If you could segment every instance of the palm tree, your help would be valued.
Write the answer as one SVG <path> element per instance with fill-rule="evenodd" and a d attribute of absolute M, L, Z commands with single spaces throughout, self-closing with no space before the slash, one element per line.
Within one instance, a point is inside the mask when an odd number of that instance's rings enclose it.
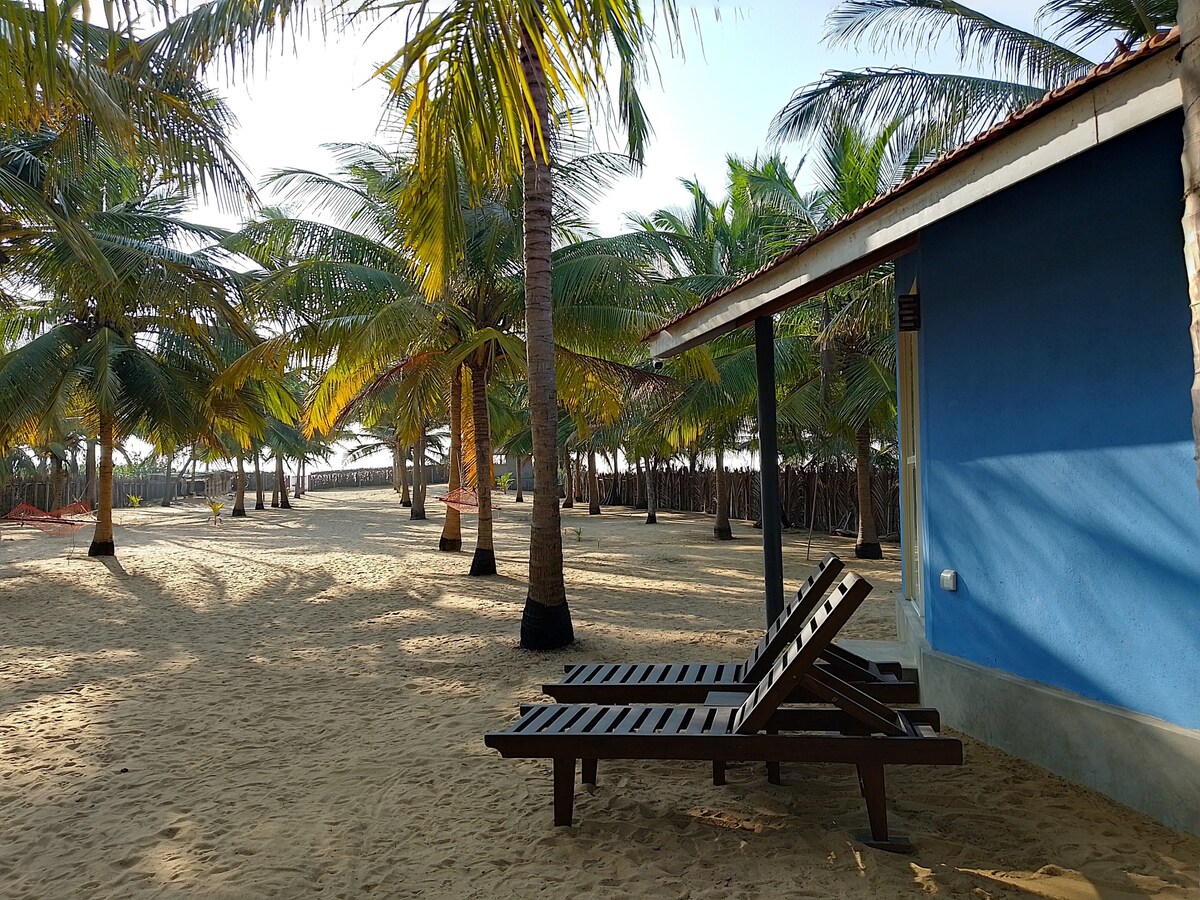
<path fill-rule="evenodd" d="M 1040 8 L 1037 19 L 1051 27 L 1052 39 L 1009 26 L 956 0 L 842 0 L 828 16 L 826 41 L 836 46 L 866 46 L 878 52 L 913 51 L 914 55 L 927 52 L 948 35 L 954 39 L 960 64 L 980 68 L 980 75 L 930 73 L 908 68 L 895 67 L 826 72 L 820 81 L 798 89 L 770 126 L 773 137 L 783 140 L 798 140 L 816 136 L 826 122 L 836 119 L 857 121 L 872 132 L 900 120 L 924 135 L 926 156 L 953 148 L 990 124 L 1041 98 L 1045 93 L 1087 73 L 1096 64 L 1079 50 L 1108 35 L 1124 50 L 1175 24 L 1178 0 L 1046 0 Z"/>
<path fill-rule="evenodd" d="M 97 525 L 89 556 L 113 555 L 112 506 L 113 449 L 119 439 L 149 424 L 185 437 L 198 431 L 198 422 L 220 418 L 207 395 L 216 365 L 209 338 L 215 322 L 256 340 L 232 304 L 239 282 L 212 247 L 222 233 L 180 219 L 185 204 L 179 197 L 156 190 L 143 192 L 141 172 L 108 166 L 65 186 L 78 198 L 71 229 L 59 228 L 55 218 L 24 220 L 22 237 L 6 245 L 5 276 L 25 300 L 9 316 L 9 330 L 28 341 L 0 358 L 0 422 L 19 422 L 68 406 L 78 411 L 98 436 L 100 450 Z M 0 158 L 21 157 L 23 165 L 7 170 L 21 177 L 16 189 L 44 183 L 46 140 L 38 139 L 10 141 L 0 152 Z M 76 238 L 81 232 L 89 239 L 82 249 Z M 182 335 L 190 340 L 159 339 Z"/>
<path fill-rule="evenodd" d="M 557 485 L 556 427 L 558 412 L 555 341 L 552 313 L 552 153 L 556 128 L 574 99 L 609 110 L 608 74 L 610 61 L 619 78 L 617 112 L 628 131 L 631 157 L 639 158 L 649 130 L 635 88 L 642 71 L 651 28 L 636 0 L 455 0 L 441 7 L 407 2 L 412 38 L 394 58 L 393 91 L 411 97 L 407 118 L 416 134 L 416 159 L 422 177 L 411 182 L 408 204 L 419 226 L 408 233 L 408 244 L 427 269 L 426 290 L 432 296 L 441 295 L 450 280 L 463 229 L 457 185 L 465 177 L 474 195 L 520 171 L 522 179 L 526 366 L 533 438 L 535 487 L 530 544 L 529 590 L 521 630 L 521 646 L 531 649 L 553 649 L 573 642 L 573 630 L 565 592 Z M 670 31 L 678 24 L 674 0 L 657 2 Z M 454 152 L 465 161 L 460 171 Z"/>
<path fill-rule="evenodd" d="M 1197 462 L 1197 486 L 1200 490 L 1200 101 L 1200 6 L 1198 0 L 1183 0 L 1180 5 L 1181 50 L 1183 107 L 1185 113 L 1183 167 L 1185 206 L 1183 225 L 1185 240 L 1185 258 L 1188 272 L 1191 315 L 1190 333 L 1194 360 L 1194 378 L 1192 386 L 1193 413 L 1192 420 Z"/>

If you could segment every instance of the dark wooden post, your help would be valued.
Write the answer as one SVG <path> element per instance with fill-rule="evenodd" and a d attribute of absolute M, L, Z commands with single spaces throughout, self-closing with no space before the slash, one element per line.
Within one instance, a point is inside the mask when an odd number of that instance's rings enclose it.
<path fill-rule="evenodd" d="M 768 626 L 782 613 L 784 601 L 781 515 L 777 439 L 777 421 L 773 321 L 770 316 L 755 318 L 755 339 L 757 374 L 757 396 L 760 449 L 760 495 L 763 541 L 766 616 Z"/>

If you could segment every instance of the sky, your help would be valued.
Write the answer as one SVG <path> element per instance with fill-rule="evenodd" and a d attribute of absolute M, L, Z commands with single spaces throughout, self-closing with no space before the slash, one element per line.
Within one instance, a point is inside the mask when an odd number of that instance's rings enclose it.
<path fill-rule="evenodd" d="M 662 47 L 657 54 L 657 72 L 641 92 L 655 131 L 641 175 L 622 178 L 594 208 L 592 217 L 602 235 L 624 230 L 625 215 L 684 203 L 679 177 L 697 178 L 713 195 L 723 194 L 726 155 L 752 156 L 767 149 L 768 124 L 796 88 L 818 79 L 827 69 L 896 64 L 946 71 L 956 69 L 951 46 L 929 58 L 878 54 L 867 48 L 830 48 L 822 43 L 825 16 L 834 5 L 833 0 L 697 0 L 681 0 L 685 18 L 695 18 L 699 32 L 686 25 L 683 54 Z M 311 37 L 281 53 L 277 48 L 249 78 L 235 85 L 217 84 L 240 122 L 233 143 L 255 182 L 276 168 L 295 167 L 330 172 L 335 165 L 322 143 L 374 140 L 385 91 L 370 76 L 399 44 L 399 28 L 381 28 L 373 35 L 362 32 Z M 976 0 L 974 7 L 1010 24 L 1033 30 L 1039 0 Z M 234 225 L 237 219 L 205 207 L 200 217 L 215 224 Z M 778 148 L 794 165 L 803 158 L 803 147 L 785 146 Z M 597 129 L 598 141 L 609 141 L 608 128 Z"/>

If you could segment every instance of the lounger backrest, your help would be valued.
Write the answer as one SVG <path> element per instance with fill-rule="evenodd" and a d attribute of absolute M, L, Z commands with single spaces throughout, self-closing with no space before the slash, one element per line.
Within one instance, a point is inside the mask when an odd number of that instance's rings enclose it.
<path fill-rule="evenodd" d="M 745 682 L 758 682 L 765 676 L 782 649 L 799 635 L 805 624 L 843 570 L 844 564 L 836 554 L 830 552 L 816 567 L 798 591 L 795 600 L 788 603 L 781 614 L 769 626 L 766 633 L 742 665 L 738 680 Z"/>
<path fill-rule="evenodd" d="M 757 733 L 763 728 L 779 706 L 792 692 L 815 663 L 820 653 L 834 638 L 872 589 L 871 584 L 851 571 L 808 619 L 799 635 L 781 651 L 769 671 L 734 715 L 732 730 L 736 733 L 747 734 Z"/>

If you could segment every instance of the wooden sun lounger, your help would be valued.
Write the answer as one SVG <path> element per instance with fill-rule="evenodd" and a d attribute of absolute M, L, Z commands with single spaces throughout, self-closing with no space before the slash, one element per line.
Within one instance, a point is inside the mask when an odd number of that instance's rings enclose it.
<path fill-rule="evenodd" d="M 576 759 L 583 761 L 583 782 L 596 784 L 598 759 L 657 759 L 713 761 L 715 783 L 723 784 L 725 761 L 814 762 L 850 763 L 856 765 L 870 823 L 870 835 L 859 840 L 885 850 L 907 850 L 909 842 L 887 829 L 884 764 L 962 764 L 962 742 L 939 735 L 936 710 L 893 710 L 813 663 L 870 590 L 870 584 L 850 573 L 803 627 L 802 633 L 780 653 L 766 676 L 738 706 L 721 704 L 725 699 L 714 693 L 712 705 L 603 705 L 557 704 L 527 707 L 507 730 L 485 735 L 485 744 L 509 758 L 551 758 L 554 762 L 554 821 L 557 826 L 572 824 Z M 835 708 L 779 708 L 800 685 L 835 704 Z"/>
<path fill-rule="evenodd" d="M 842 571 L 844 562 L 830 552 L 819 564 L 744 662 L 662 663 L 586 663 L 566 665 L 564 678 L 556 683 L 543 685 L 543 692 L 564 703 L 702 703 L 711 691 L 750 691 L 766 674 L 782 649 L 796 637 Z M 899 662 L 873 663 L 832 643 L 822 651 L 821 666 L 844 681 L 851 682 L 884 703 L 918 703 L 920 690 L 915 682 L 904 680 Z M 801 685 L 787 701 L 795 703 L 815 702 L 821 700 Z"/>

